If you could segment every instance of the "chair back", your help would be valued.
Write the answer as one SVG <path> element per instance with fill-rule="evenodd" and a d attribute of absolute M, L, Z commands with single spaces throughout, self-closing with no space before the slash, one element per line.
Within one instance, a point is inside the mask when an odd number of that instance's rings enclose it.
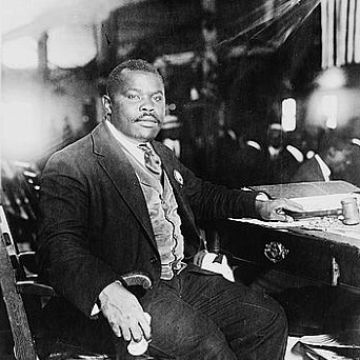
<path fill-rule="evenodd" d="M 8 315 L 9 321 L 14 342 L 14 354 L 17 360 L 37 360 L 34 343 L 32 338 L 27 315 L 26 314 L 24 304 L 20 293 L 17 287 L 17 274 L 21 267 L 18 258 L 18 251 L 11 234 L 4 211 L 2 206 L 0 206 L 0 233 L 1 237 L 0 242 L 0 283 L 4 301 Z"/>

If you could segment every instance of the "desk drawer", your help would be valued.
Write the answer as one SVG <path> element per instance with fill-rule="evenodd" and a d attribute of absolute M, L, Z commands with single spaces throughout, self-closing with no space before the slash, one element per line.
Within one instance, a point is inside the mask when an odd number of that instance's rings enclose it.
<path fill-rule="evenodd" d="M 235 256 L 252 262 L 265 271 L 272 269 L 279 271 L 283 271 L 293 275 L 332 285 L 336 279 L 334 272 L 334 267 L 338 266 L 340 271 L 340 277 L 338 280 L 343 284 L 360 288 L 360 264 L 359 249 L 356 247 L 308 236 L 302 236 L 285 231 L 280 231 L 249 224 L 230 221 L 225 221 L 218 224 L 218 229 L 220 229 L 221 244 L 223 249 L 230 252 Z M 265 245 L 271 242 L 277 242 L 282 244 L 288 251 L 287 256 L 281 261 L 275 264 L 268 260 L 264 254 Z"/>

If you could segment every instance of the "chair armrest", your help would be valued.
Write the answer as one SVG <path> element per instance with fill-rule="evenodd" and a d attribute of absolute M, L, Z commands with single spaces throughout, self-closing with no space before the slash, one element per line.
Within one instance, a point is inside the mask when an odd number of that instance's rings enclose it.
<path fill-rule="evenodd" d="M 25 252 L 20 252 L 18 255 L 18 260 L 21 266 L 26 269 L 26 274 L 28 275 L 37 274 L 38 272 L 38 267 L 36 261 L 35 254 L 37 254 L 33 251 L 27 251 Z"/>
<path fill-rule="evenodd" d="M 22 294 L 27 294 L 41 296 L 52 297 L 56 296 L 55 290 L 50 286 L 47 285 L 34 282 L 34 281 L 29 280 L 27 281 L 18 281 L 16 284 L 18 291 Z"/>
<path fill-rule="evenodd" d="M 17 280 L 16 284 L 18 291 L 22 294 L 29 294 L 41 296 L 57 296 L 55 290 L 51 286 L 33 281 L 35 280 L 30 280 L 18 281 Z M 152 287 L 152 281 L 146 274 L 139 272 L 135 273 L 128 273 L 122 276 L 123 281 L 125 282 L 127 286 L 131 287 L 132 286 L 140 286 L 146 290 Z"/>

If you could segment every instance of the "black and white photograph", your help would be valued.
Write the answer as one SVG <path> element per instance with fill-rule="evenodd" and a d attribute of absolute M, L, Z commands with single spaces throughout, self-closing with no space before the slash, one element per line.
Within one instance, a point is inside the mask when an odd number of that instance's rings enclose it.
<path fill-rule="evenodd" d="M 360 0 L 0 0 L 0 318 L 0 360 L 360 360 Z"/>

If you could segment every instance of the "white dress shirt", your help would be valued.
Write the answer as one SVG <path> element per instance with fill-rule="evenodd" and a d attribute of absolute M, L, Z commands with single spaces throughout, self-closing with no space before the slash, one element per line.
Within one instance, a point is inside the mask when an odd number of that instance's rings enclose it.
<path fill-rule="evenodd" d="M 115 127 L 110 121 L 106 120 L 105 123 L 114 137 L 118 140 L 125 151 L 133 157 L 145 167 L 144 152 L 143 150 L 138 147 L 138 145 L 143 143 L 135 139 L 132 139 L 125 135 L 117 129 Z M 151 148 L 153 147 L 149 144 Z"/>

